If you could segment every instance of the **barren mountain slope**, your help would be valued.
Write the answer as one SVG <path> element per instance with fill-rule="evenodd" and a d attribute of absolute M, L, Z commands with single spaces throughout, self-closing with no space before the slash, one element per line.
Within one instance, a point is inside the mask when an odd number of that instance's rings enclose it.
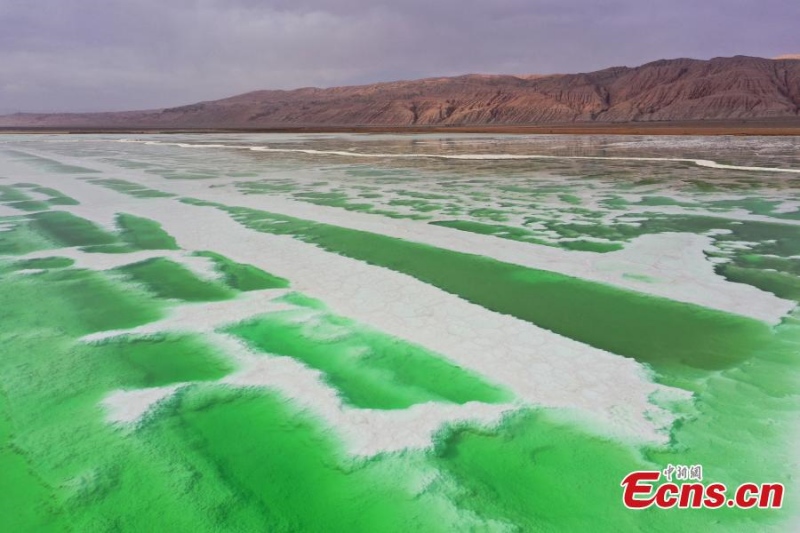
<path fill-rule="evenodd" d="M 800 59 L 768 59 L 737 56 L 707 60 L 678 59 L 657 61 L 634 68 L 616 67 L 585 74 L 538 76 L 473 75 L 322 89 L 306 88 L 289 91 L 257 91 L 225 99 L 198 103 L 170 109 L 116 113 L 68 114 L 20 114 L 0 117 L 0 126 L 191 127 L 368 126 L 477 125 L 652 121 L 671 121 L 800 117 Z"/>

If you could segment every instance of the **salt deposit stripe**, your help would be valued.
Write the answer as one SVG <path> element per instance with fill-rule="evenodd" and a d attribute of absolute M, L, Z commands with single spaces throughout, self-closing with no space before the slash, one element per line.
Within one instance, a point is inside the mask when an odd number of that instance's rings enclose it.
<path fill-rule="evenodd" d="M 519 160 L 586 160 L 652 162 L 671 162 L 690 163 L 700 167 L 728 170 L 737 170 L 744 171 L 800 174 L 800 169 L 794 169 L 720 164 L 712 160 L 683 158 L 634 157 L 612 156 L 568 156 L 537 154 L 418 154 L 396 153 L 365 153 L 353 151 L 277 148 L 265 146 L 177 143 L 171 143 L 159 141 L 140 141 L 128 139 L 123 139 L 115 142 L 136 142 L 149 145 L 176 146 L 182 148 L 220 148 L 249 150 L 258 152 L 281 153 L 298 153 L 310 155 L 335 156 L 380 159 L 433 159 L 456 160 L 494 160 L 498 161 Z"/>

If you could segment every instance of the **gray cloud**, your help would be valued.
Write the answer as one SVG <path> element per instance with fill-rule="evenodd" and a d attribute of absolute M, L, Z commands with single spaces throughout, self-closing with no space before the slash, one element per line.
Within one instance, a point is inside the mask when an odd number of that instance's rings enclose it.
<path fill-rule="evenodd" d="M 739 54 L 770 56 L 800 51 L 795 25 L 800 21 L 800 4 L 794 0 L 673 0 L 669 2 L 641 0 L 484 0 L 314 0 L 302 2 L 285 0 L 0 0 L 0 112 L 73 110 L 80 111 L 162 107 L 227 96 L 254 89 L 337 85 L 475 72 L 494 73 L 541 73 L 591 71 L 613 65 L 634 65 L 664 57 L 709 57 Z"/>

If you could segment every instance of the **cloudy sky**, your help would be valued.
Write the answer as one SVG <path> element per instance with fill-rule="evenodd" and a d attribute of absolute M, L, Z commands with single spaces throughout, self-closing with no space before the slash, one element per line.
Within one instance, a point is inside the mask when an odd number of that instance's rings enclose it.
<path fill-rule="evenodd" d="M 660 58 L 688 57 L 703 58 L 741 54 L 769 57 L 800 52 L 800 0 L 241 0 L 0 0 L 0 113 L 23 111 L 79 111 L 157 108 L 228 96 L 255 89 L 337 85 L 469 73 L 548 73 L 589 71 L 616 65 L 633 66 Z"/>

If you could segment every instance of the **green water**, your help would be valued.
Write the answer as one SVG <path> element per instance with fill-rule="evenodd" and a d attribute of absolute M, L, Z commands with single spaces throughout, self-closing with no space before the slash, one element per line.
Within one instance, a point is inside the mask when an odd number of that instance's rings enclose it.
<path fill-rule="evenodd" d="M 566 240 L 557 242 L 557 246 L 568 250 L 583 251 L 599 253 L 603 253 L 617 251 L 623 249 L 623 245 L 616 243 L 612 243 L 593 241 L 579 239 L 577 240 Z"/>
<path fill-rule="evenodd" d="M 62 269 L 48 271 L 35 276 L 25 276 L 3 279 L 5 304 L 0 309 L 0 321 L 11 324 L 18 321 L 41 327 L 58 327 L 66 334 L 78 336 L 106 330 L 131 328 L 163 317 L 161 306 L 147 301 L 144 295 L 132 290 L 123 290 L 104 275 L 86 270 Z M 35 299 L 43 300 L 46 311 L 42 313 L 38 305 L 33 305 Z M 46 306 L 49 300 L 59 301 L 59 305 L 51 307 Z"/>
<path fill-rule="evenodd" d="M 326 308 L 325 304 L 319 300 L 307 296 L 301 293 L 296 292 L 292 292 L 274 300 L 277 302 L 285 302 L 300 307 L 304 307 L 317 310 L 325 310 Z"/>
<path fill-rule="evenodd" d="M 717 272 L 728 280 L 734 282 L 749 284 L 760 289 L 774 294 L 779 297 L 800 302 L 800 280 L 797 276 L 783 272 L 766 271 L 758 268 L 748 268 L 726 264 L 716 268 Z"/>
<path fill-rule="evenodd" d="M 577 196 L 572 194 L 561 194 L 557 196 L 560 200 L 568 204 L 575 205 L 579 205 L 583 203 L 581 199 Z"/>
<path fill-rule="evenodd" d="M 57 269 L 71 267 L 74 263 L 73 259 L 62 257 L 45 257 L 14 262 L 11 266 L 14 270 L 37 269 Z"/>
<path fill-rule="evenodd" d="M 12 228 L 0 232 L 0 255 L 24 255 L 33 252 L 51 249 L 57 247 L 52 241 L 46 238 L 41 234 L 30 220 L 26 218 L 16 218 L 12 220 L 4 217 L 3 221 L 14 225 Z"/>
<path fill-rule="evenodd" d="M 20 210 L 20 211 L 35 212 L 46 210 L 51 206 L 45 202 L 38 201 L 32 200 L 26 201 L 14 202 L 6 204 L 8 206 Z"/>
<path fill-rule="evenodd" d="M 0 185 L 0 203 L 6 204 L 13 202 L 18 202 L 31 200 L 31 197 L 18 190 L 17 188 L 5 185 Z"/>
<path fill-rule="evenodd" d="M 105 179 L 96 178 L 88 180 L 92 183 L 100 185 L 112 190 L 137 198 L 145 199 L 148 198 L 166 198 L 174 196 L 174 195 L 137 184 L 126 180 L 109 178 Z"/>
<path fill-rule="evenodd" d="M 233 289 L 245 292 L 258 290 L 287 288 L 289 284 L 288 280 L 270 274 L 252 265 L 242 263 L 238 263 L 220 254 L 208 251 L 196 252 L 195 255 L 211 259 L 214 263 L 217 271 L 223 275 L 226 284 Z"/>
<path fill-rule="evenodd" d="M 349 531 L 380 532 L 469 530 L 480 526 L 480 519 L 450 508 L 441 496 L 411 489 L 424 463 L 424 458 L 389 456 L 373 461 L 354 463 L 344 458 L 338 439 L 331 431 L 278 396 L 265 394 L 194 390 L 180 397 L 157 421 L 143 430 L 142 436 L 167 441 L 167 450 L 185 454 L 183 458 L 201 473 L 208 486 L 218 486 L 223 498 L 207 511 L 211 522 L 204 529 L 271 531 Z M 197 510 L 196 506 L 182 512 Z"/>
<path fill-rule="evenodd" d="M 164 258 L 154 258 L 137 263 L 123 266 L 115 269 L 131 280 L 142 284 L 160 298 L 181 300 L 189 302 L 197 302 L 227 300 L 235 296 L 234 292 L 219 283 L 203 280 L 199 278 L 187 268 L 179 264 Z"/>
<path fill-rule="evenodd" d="M 117 239 L 113 234 L 109 233 L 90 221 L 64 211 L 50 211 L 31 215 L 32 224 L 34 228 L 48 238 L 62 246 L 70 247 L 75 246 L 81 246 L 104 245 L 116 243 Z"/>
<path fill-rule="evenodd" d="M 144 250 L 177 250 L 179 248 L 174 238 L 164 231 L 157 222 L 127 214 L 119 214 L 116 218 L 117 225 L 120 229 L 120 236 L 122 240 L 135 249 Z"/>
<path fill-rule="evenodd" d="M 4 496 L 0 500 L 0 522 L 12 531 L 56 531 L 61 530 L 53 522 L 53 504 L 51 500 L 50 488 L 38 478 L 26 454 L 14 446 L 14 429 L 9 413 L 6 397 L 0 389 L 0 470 L 3 474 L 0 478 L 0 488 Z"/>
<path fill-rule="evenodd" d="M 46 202 L 35 200 L 15 187 L 0 185 L 0 204 L 22 211 L 33 212 L 45 210 L 49 209 L 50 205 Z"/>
<path fill-rule="evenodd" d="M 161 335 L 142 338 L 131 338 L 113 339 L 92 343 L 92 350 L 87 350 L 89 357 L 104 359 L 109 366 L 115 366 L 114 374 L 119 377 L 119 383 L 125 388 L 142 388 L 162 386 L 181 382 L 217 380 L 234 371 L 234 366 L 209 349 L 198 337 Z"/>
<path fill-rule="evenodd" d="M 35 184 L 16 184 L 15 186 L 29 189 L 29 190 L 49 197 L 45 202 L 51 206 L 68 205 L 79 205 L 78 201 L 68 196 L 53 188 L 39 186 Z"/>
<path fill-rule="evenodd" d="M 89 253 L 120 254 L 125 254 L 134 251 L 130 246 L 120 243 L 114 243 L 112 244 L 107 244 L 87 246 L 81 248 L 82 251 Z"/>
<path fill-rule="evenodd" d="M 447 361 L 423 348 L 359 325 L 350 320 L 325 313 L 310 313 L 306 311 L 288 311 L 264 316 L 238 325 L 227 330 L 248 342 L 252 347 L 264 352 L 291 357 L 323 373 L 325 381 L 335 389 L 346 403 L 356 407 L 378 409 L 403 409 L 419 403 L 438 401 L 462 404 L 471 401 L 490 403 L 502 403 L 513 399 L 510 394 L 488 384 L 479 377 Z"/>

